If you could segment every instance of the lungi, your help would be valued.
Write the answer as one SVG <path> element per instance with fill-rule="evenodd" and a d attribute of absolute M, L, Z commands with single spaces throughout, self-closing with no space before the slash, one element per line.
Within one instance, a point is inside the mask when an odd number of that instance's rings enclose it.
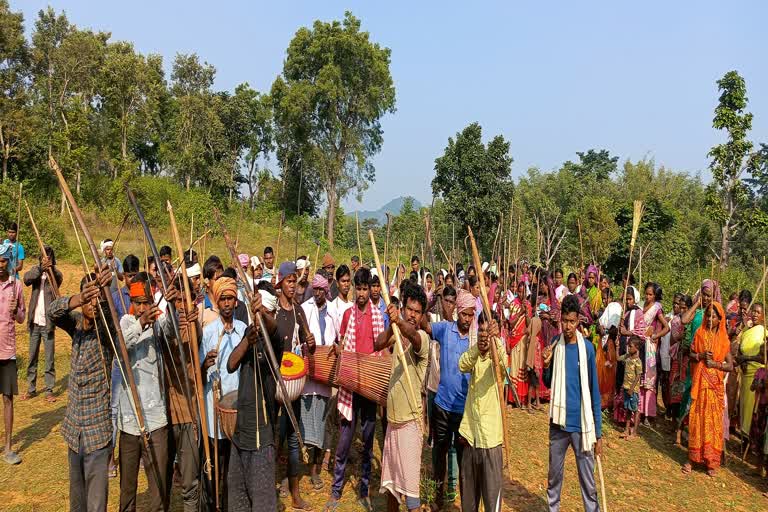
<path fill-rule="evenodd" d="M 418 421 L 414 420 L 409 422 L 399 424 L 389 423 L 386 434 L 382 460 L 381 485 L 380 492 L 388 491 L 402 503 L 404 496 L 418 498 L 420 487 L 420 474 L 423 437 Z"/>
<path fill-rule="evenodd" d="M 329 398 L 319 395 L 302 395 L 301 400 L 300 431 L 305 445 L 325 449 L 325 443 L 326 419 L 328 412 L 328 404 Z"/>

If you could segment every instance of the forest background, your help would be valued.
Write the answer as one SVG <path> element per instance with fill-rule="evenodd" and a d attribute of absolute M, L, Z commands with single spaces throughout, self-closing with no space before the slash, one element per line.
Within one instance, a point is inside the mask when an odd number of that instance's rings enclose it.
<path fill-rule="evenodd" d="M 58 257 L 78 263 L 80 254 L 47 156 L 56 157 L 96 236 L 114 238 L 127 217 L 117 254 L 143 254 L 143 238 L 124 194 L 125 183 L 135 191 L 159 243 L 169 240 L 166 200 L 171 202 L 181 225 L 193 241 L 210 229 L 206 252 L 223 251 L 222 239 L 211 221 L 214 206 L 222 210 L 243 251 L 255 254 L 280 240 L 279 257 L 292 258 L 303 253 L 313 259 L 330 249 L 340 261 L 358 252 L 366 262 L 372 259 L 366 231 L 373 229 L 382 252 L 388 228 L 372 219 L 362 219 L 358 229 L 355 217 L 339 206 L 347 196 L 362 196 L 377 176 L 372 160 L 385 142 L 380 119 L 396 113 L 396 91 L 390 69 L 391 51 L 375 42 L 351 12 L 338 20 L 298 28 L 286 51 L 283 68 L 269 91 L 257 91 L 244 82 L 231 91 L 213 90 L 216 68 L 193 54 L 176 54 L 167 75 L 160 55 L 139 53 L 129 41 L 114 41 L 109 33 L 76 26 L 62 13 L 49 8 L 28 21 L 5 0 L 0 0 L 0 178 L 0 224 L 21 220 L 20 237 L 32 258 L 39 252 L 20 195 L 29 204 L 44 240 L 56 249 Z M 713 129 L 722 133 L 721 144 L 701 150 L 710 160 L 707 178 L 658 166 L 652 158 L 630 161 L 601 148 L 586 148 L 554 170 L 531 169 L 513 180 L 510 142 L 500 135 L 484 136 L 480 122 L 459 128 L 435 157 L 432 204 L 418 209 L 409 199 L 391 219 L 387 263 L 407 262 L 412 254 L 423 256 L 425 267 L 446 267 L 457 259 L 466 262 L 466 225 L 473 227 L 485 255 L 509 262 L 522 258 L 568 272 L 594 260 L 614 279 L 627 269 L 634 200 L 643 200 L 645 207 L 631 268 L 638 280 L 655 280 L 668 292 L 692 292 L 703 277 L 719 277 L 725 290 L 753 289 L 761 274 L 768 243 L 768 146 L 750 140 L 751 119 L 746 82 L 733 70 L 712 85 Z M 431 227 L 432 256 L 425 232 L 426 217 Z M 32 24 L 31 36 L 25 36 L 25 23 Z"/>

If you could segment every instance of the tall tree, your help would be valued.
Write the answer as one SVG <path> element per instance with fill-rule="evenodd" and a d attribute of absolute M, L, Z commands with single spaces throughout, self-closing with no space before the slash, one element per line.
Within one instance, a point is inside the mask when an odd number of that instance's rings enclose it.
<path fill-rule="evenodd" d="M 211 89 L 215 76 L 215 68 L 207 63 L 200 63 L 197 54 L 177 54 L 173 64 L 171 90 L 174 97 L 176 110 L 173 120 L 169 144 L 168 157 L 175 169 L 177 178 L 189 190 L 193 182 L 205 186 L 210 190 L 215 186 L 228 185 L 231 179 L 229 166 L 221 159 L 226 149 L 226 143 L 223 126 L 217 111 L 217 103 L 221 99 L 215 98 Z"/>
<path fill-rule="evenodd" d="M 735 71 L 729 71 L 717 83 L 720 95 L 713 122 L 713 128 L 727 131 L 728 141 L 713 147 L 708 154 L 712 159 L 710 166 L 714 181 L 707 187 L 707 205 L 710 212 L 721 226 L 720 267 L 724 268 L 728 265 L 731 249 L 732 238 L 738 230 L 758 222 L 765 222 L 765 216 L 756 206 L 745 179 L 759 173 L 762 158 L 760 152 L 753 152 L 753 143 L 747 139 L 747 133 L 751 130 L 753 115 L 746 111 L 748 101 L 745 80 Z"/>
<path fill-rule="evenodd" d="M 449 138 L 444 154 L 435 160 L 435 176 L 432 182 L 433 194 L 443 198 L 448 215 L 464 231 L 465 224 L 469 224 L 477 236 L 487 243 L 492 240 L 502 212 L 507 212 L 509 201 L 513 191 L 513 185 L 510 178 L 512 158 L 509 153 L 510 144 L 500 135 L 495 136 L 487 145 L 482 144 L 482 127 L 476 122 L 468 126 L 454 138 Z"/>
<path fill-rule="evenodd" d="M 566 161 L 563 167 L 573 173 L 579 179 L 590 178 L 596 181 L 600 182 L 608 180 L 612 174 L 616 172 L 617 168 L 618 156 L 611 157 L 608 150 L 599 150 L 589 149 L 586 153 L 580 152 L 576 153 L 579 158 L 578 164 L 571 161 Z"/>
<path fill-rule="evenodd" d="M 273 83 L 271 94 L 274 102 L 276 129 L 306 146 L 306 153 L 302 151 L 302 162 L 312 168 L 303 170 L 318 173 L 327 199 L 329 244 L 333 248 L 335 230 L 334 225 L 339 201 L 356 189 L 359 198 L 376 175 L 370 158 L 382 148 L 383 136 L 380 120 L 385 113 L 395 111 L 395 90 L 390 71 L 390 50 L 371 41 L 368 32 L 361 32 L 361 22 L 348 11 L 343 21 L 324 22 L 316 21 L 311 29 L 303 27 L 297 31 L 288 48 L 282 74 Z"/>
<path fill-rule="evenodd" d="M 7 180 L 9 161 L 18 159 L 23 147 L 32 133 L 32 121 L 28 106 L 27 81 L 29 74 L 29 53 L 24 33 L 22 13 L 11 11 L 7 0 L 0 0 L 0 147 L 2 158 L 2 181 Z"/>
<path fill-rule="evenodd" d="M 108 45 L 100 79 L 100 91 L 102 98 L 102 108 L 109 121 L 111 135 L 110 140 L 115 141 L 116 148 L 114 155 L 116 162 L 109 166 L 113 169 L 113 177 L 117 176 L 118 166 L 123 171 L 134 168 L 135 164 L 131 149 L 155 123 L 154 113 L 158 110 L 158 103 L 165 87 L 162 68 L 162 58 L 158 55 L 143 56 L 135 51 L 132 43 L 119 41 Z"/>

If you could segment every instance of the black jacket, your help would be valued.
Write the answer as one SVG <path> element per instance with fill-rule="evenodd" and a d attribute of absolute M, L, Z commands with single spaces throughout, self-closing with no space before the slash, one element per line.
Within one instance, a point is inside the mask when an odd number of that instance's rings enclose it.
<path fill-rule="evenodd" d="M 32 330 L 34 322 L 35 311 L 38 301 L 42 279 L 42 268 L 39 264 L 34 266 L 24 274 L 23 281 L 26 286 L 32 286 L 32 290 L 30 300 L 27 317 L 28 330 Z M 53 288 L 47 278 L 45 284 L 44 304 L 47 312 L 50 304 L 55 300 Z M 59 288 L 63 281 L 63 275 L 55 266 L 52 268 Z M 47 326 L 52 330 L 54 327 L 52 324 Z"/>

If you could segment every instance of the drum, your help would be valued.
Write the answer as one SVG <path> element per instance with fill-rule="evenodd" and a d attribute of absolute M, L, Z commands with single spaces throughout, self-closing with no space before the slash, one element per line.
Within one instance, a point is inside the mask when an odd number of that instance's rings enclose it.
<path fill-rule="evenodd" d="M 280 373 L 285 383 L 287 394 L 287 403 L 278 384 L 277 388 L 276 397 L 277 401 L 283 404 L 290 403 L 299 398 L 306 382 L 307 374 L 307 364 L 303 358 L 291 352 L 285 351 L 283 355 L 280 369 Z"/>
<path fill-rule="evenodd" d="M 338 385 L 346 389 L 378 403 L 379 405 L 386 406 L 392 365 L 392 356 L 386 351 L 382 355 L 370 354 L 362 354 L 355 352 L 345 351 L 341 354 L 338 373 Z"/>
<path fill-rule="evenodd" d="M 217 408 L 221 430 L 229 440 L 232 440 L 235 431 L 237 412 L 237 405 L 238 391 L 234 390 L 226 394 L 218 401 Z"/>
<path fill-rule="evenodd" d="M 314 355 L 312 354 L 307 358 L 309 378 L 319 383 L 332 386 L 337 386 L 337 378 L 339 358 L 335 352 L 331 353 L 331 346 L 316 346 Z"/>

